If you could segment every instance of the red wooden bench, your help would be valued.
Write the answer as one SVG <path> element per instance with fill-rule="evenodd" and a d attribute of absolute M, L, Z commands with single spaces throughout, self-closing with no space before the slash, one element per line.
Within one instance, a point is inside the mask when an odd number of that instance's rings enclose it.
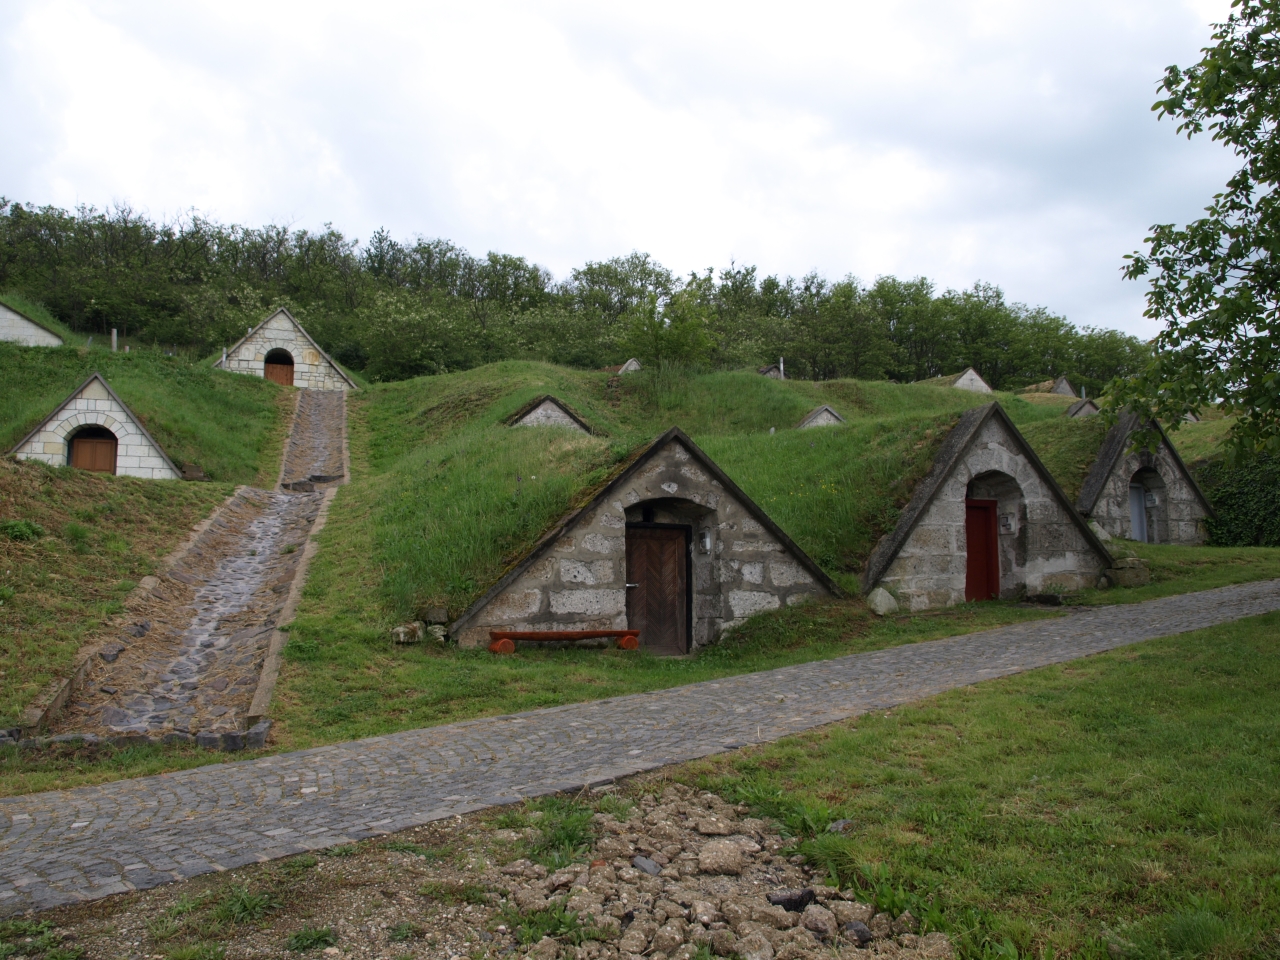
<path fill-rule="evenodd" d="M 639 630 L 625 629 L 621 630 L 534 631 L 491 630 L 489 652 L 497 654 L 509 654 L 515 652 L 515 641 L 531 641 L 540 642 L 611 638 L 616 640 L 616 648 L 624 650 L 638 650 Z"/>

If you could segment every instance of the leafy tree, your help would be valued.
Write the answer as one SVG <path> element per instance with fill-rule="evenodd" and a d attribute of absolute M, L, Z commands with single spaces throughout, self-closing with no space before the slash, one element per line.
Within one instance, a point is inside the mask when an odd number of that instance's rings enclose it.
<path fill-rule="evenodd" d="M 1167 224 L 1153 226 L 1147 254 L 1131 254 L 1124 272 L 1129 279 L 1150 276 L 1146 315 L 1164 322 L 1151 361 L 1135 376 L 1117 381 L 1110 399 L 1112 408 L 1138 407 L 1176 428 L 1185 416 L 1216 402 L 1236 417 L 1231 434 L 1233 452 L 1280 451 L 1280 198 L 1275 190 L 1280 173 L 1280 34 L 1280 5 L 1273 0 L 1235 0 L 1226 23 L 1218 24 L 1200 62 L 1188 68 L 1169 67 L 1160 85 L 1165 96 L 1152 107 L 1160 117 L 1171 117 L 1188 137 L 1210 130 L 1212 139 L 1231 147 L 1242 165 L 1206 209 L 1206 215 L 1184 227 Z"/>

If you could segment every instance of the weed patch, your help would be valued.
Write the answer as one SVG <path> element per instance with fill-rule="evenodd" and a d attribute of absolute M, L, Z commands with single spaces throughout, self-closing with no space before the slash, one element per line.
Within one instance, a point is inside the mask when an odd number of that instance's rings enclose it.
<path fill-rule="evenodd" d="M 320 947 L 331 946 L 337 942 L 337 935 L 329 928 L 318 928 L 305 927 L 290 935 L 286 942 L 286 947 L 292 952 L 302 952 Z"/>

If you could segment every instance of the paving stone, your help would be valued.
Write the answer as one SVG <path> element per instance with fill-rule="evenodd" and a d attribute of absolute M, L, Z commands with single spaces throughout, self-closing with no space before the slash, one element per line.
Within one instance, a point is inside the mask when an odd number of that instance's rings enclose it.
<path fill-rule="evenodd" d="M 574 789 L 753 742 L 768 741 L 875 710 L 881 711 L 943 691 L 1140 642 L 1280 609 L 1280 579 L 1133 604 L 1069 611 L 1054 618 L 962 636 L 643 694 L 421 729 L 343 744 L 89 787 L 0 799 L 0 894 L 0 916 L 100 896 L 117 879 L 139 886 L 288 854 L 302 835 L 311 849 L 340 844 L 532 796 Z M 115 864 L 149 863 L 155 872 L 137 881 Z M 114 868 L 93 880 L 80 868 L 91 861 Z M 219 737 L 201 732 L 196 742 L 218 748 Z"/>

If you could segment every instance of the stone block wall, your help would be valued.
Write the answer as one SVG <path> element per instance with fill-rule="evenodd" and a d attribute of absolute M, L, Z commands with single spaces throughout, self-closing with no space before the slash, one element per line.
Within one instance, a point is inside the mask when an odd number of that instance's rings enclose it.
<path fill-rule="evenodd" d="M 1188 545 L 1203 544 L 1207 538 L 1205 522 L 1207 514 L 1202 501 L 1174 459 L 1163 441 L 1154 453 L 1144 450 L 1128 454 L 1118 459 L 1093 507 L 1089 517 L 1113 537 L 1131 539 L 1133 535 L 1129 504 L 1129 483 L 1140 470 L 1155 470 L 1163 484 L 1163 490 L 1155 490 L 1157 505 L 1148 511 L 1149 526 L 1155 533 L 1155 542 Z"/>
<path fill-rule="evenodd" d="M 228 353 L 224 369 L 234 372 L 264 377 L 266 356 L 272 349 L 282 349 L 289 353 L 294 363 L 294 387 L 323 390 L 348 390 L 350 385 L 337 368 L 331 364 L 302 333 L 294 321 L 286 313 L 278 312 L 256 329 L 253 334 Z"/>
<path fill-rule="evenodd" d="M 968 369 L 958 377 L 952 385 L 954 388 L 977 393 L 991 393 L 992 389 L 974 370 Z"/>
<path fill-rule="evenodd" d="M 1013 598 L 1024 592 L 1031 594 L 1076 590 L 1093 585 L 1109 561 L 1097 553 L 1000 420 L 990 417 L 962 455 L 878 583 L 896 597 L 900 605 L 913 611 L 962 603 L 965 599 L 967 557 L 965 500 L 972 484 L 974 497 L 998 500 L 1002 597 Z"/>
<path fill-rule="evenodd" d="M 823 408 L 806 418 L 800 425 L 800 429 L 823 426 L 834 425 L 844 422 L 838 416 L 828 409 Z"/>
<path fill-rule="evenodd" d="M 27 346 L 61 346 L 63 342 L 62 338 L 27 319 L 4 304 L 0 304 L 0 340 L 18 343 Z"/>
<path fill-rule="evenodd" d="M 551 426 L 566 427 L 581 432 L 586 432 L 579 423 L 570 416 L 556 403 L 549 399 L 543 402 L 527 413 L 516 422 L 513 426 Z"/>
<path fill-rule="evenodd" d="M 117 438 L 117 474 L 148 479 L 181 479 L 163 455 L 141 429 L 131 413 L 112 397 L 97 380 L 91 382 L 33 436 L 14 452 L 19 459 L 39 460 L 54 466 L 68 465 L 69 439 L 81 426 L 95 425 L 109 429 Z"/>
<path fill-rule="evenodd" d="M 683 445 L 673 439 L 634 474 L 608 490 L 604 498 L 586 510 L 503 591 L 461 625 L 454 637 L 461 647 L 488 646 L 490 629 L 537 630 L 626 629 L 626 523 L 642 522 L 647 507 L 654 522 L 686 524 L 692 528 L 692 651 L 716 640 L 722 631 L 761 611 L 784 607 L 828 592 L 747 509 L 704 469 Z M 710 549 L 701 549 L 705 532 Z"/>

